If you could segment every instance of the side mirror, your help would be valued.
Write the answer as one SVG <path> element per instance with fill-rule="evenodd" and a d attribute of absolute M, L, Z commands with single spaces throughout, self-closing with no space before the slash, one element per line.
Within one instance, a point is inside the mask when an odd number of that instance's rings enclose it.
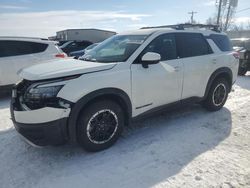
<path fill-rule="evenodd" d="M 147 52 L 147 53 L 143 55 L 141 59 L 142 65 L 144 68 L 148 68 L 148 65 L 152 64 L 156 64 L 160 62 L 161 58 L 161 55 L 157 53 L 151 52 Z"/>

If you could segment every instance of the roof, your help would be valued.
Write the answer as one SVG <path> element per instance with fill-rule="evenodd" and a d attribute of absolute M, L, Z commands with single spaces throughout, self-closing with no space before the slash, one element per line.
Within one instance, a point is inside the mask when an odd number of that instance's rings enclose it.
<path fill-rule="evenodd" d="M 179 32 L 190 32 L 201 33 L 205 35 L 215 34 L 225 34 L 220 31 L 219 26 L 215 25 L 194 24 L 192 24 L 186 23 L 186 24 L 168 25 L 159 26 L 151 27 L 144 27 L 139 30 L 123 32 L 119 34 L 136 35 L 148 35 L 152 34 L 156 32 L 163 32 L 161 31 L 168 32 L 174 32 L 172 31 Z"/>
<path fill-rule="evenodd" d="M 125 35 L 150 35 L 158 31 L 164 30 L 167 31 L 174 31 L 174 29 L 167 28 L 163 28 L 159 29 L 153 28 L 155 29 L 143 29 L 133 30 L 125 31 L 118 34 Z"/>
<path fill-rule="evenodd" d="M 126 31 L 118 34 L 123 35 L 150 35 L 157 32 L 163 32 L 167 33 L 170 32 L 168 33 L 177 32 L 184 32 L 188 33 L 186 32 L 197 33 L 201 33 L 205 35 L 205 36 L 209 36 L 211 34 L 218 34 L 225 35 L 225 33 L 220 33 L 210 30 L 195 29 L 191 29 L 179 30 L 168 28 L 152 28 L 148 29 L 142 29 L 131 31 Z"/>
<path fill-rule="evenodd" d="M 90 28 L 86 29 L 69 29 L 58 31 L 57 33 L 61 32 L 74 31 L 79 31 L 80 30 L 81 31 L 86 30 L 86 31 L 90 30 L 94 30 L 99 31 L 112 33 L 116 34 L 116 32 L 107 30 L 97 29 L 93 28 Z"/>
<path fill-rule="evenodd" d="M 179 32 L 188 32 L 197 33 L 201 33 L 208 36 L 208 35 L 213 34 L 220 34 L 225 35 L 225 33 L 222 33 L 218 25 L 213 25 L 195 24 L 186 23 L 184 24 L 171 25 L 167 25 L 152 27 L 144 27 L 139 30 L 123 32 L 119 34 L 128 35 L 148 35 L 152 34 L 156 32 L 174 32 L 172 31 Z"/>
<path fill-rule="evenodd" d="M 54 41 L 51 41 L 45 38 L 31 37 L 26 37 L 10 36 L 0 36 L 0 40 L 10 40 L 25 41 L 35 42 L 46 43 L 54 43 Z"/>
<path fill-rule="evenodd" d="M 31 39 L 44 40 L 49 40 L 46 38 L 33 37 L 29 37 L 17 36 L 0 36 L 0 38 L 12 38 L 25 39 Z"/>

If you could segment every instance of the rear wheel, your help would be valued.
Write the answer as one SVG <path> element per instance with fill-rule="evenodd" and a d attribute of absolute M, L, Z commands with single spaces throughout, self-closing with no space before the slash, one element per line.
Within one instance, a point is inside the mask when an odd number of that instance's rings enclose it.
<path fill-rule="evenodd" d="M 124 124 L 124 114 L 122 108 L 116 103 L 112 101 L 108 100 L 102 100 L 104 101 L 99 101 L 92 104 L 87 107 L 80 115 L 77 126 L 77 138 L 78 142 L 85 150 L 90 151 L 99 151 L 108 148 L 114 144 L 117 140 L 121 134 Z"/>
<path fill-rule="evenodd" d="M 228 96 L 229 90 L 230 88 L 227 80 L 223 78 L 220 78 L 215 80 L 210 89 L 207 97 L 203 104 L 206 109 L 210 111 L 215 111 L 219 110 L 223 107 L 226 102 Z"/>

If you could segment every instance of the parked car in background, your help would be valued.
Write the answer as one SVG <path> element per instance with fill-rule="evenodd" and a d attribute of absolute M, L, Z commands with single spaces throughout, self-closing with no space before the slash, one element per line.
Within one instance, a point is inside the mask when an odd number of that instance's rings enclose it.
<path fill-rule="evenodd" d="M 82 50 L 72 52 L 68 55 L 71 57 L 75 57 L 73 58 L 77 59 L 90 51 L 100 43 L 95 43 Z"/>
<path fill-rule="evenodd" d="M 237 53 L 233 51 L 230 41 L 226 35 L 215 28 L 211 30 L 197 29 L 193 28 L 187 29 L 182 26 L 166 26 L 147 28 L 123 33 L 109 38 L 90 51 L 82 61 L 73 59 L 57 60 L 51 63 L 33 66 L 19 72 L 23 80 L 13 88 L 11 115 L 17 131 L 34 144 L 42 146 L 63 144 L 68 141 L 78 142 L 84 148 L 89 151 L 99 151 L 107 148 L 114 144 L 121 134 L 124 126 L 129 124 L 133 120 L 172 105 L 183 104 L 187 102 L 200 103 L 209 111 L 218 111 L 224 106 L 230 91 L 237 78 L 238 64 Z"/>
<path fill-rule="evenodd" d="M 0 37 L 0 87 L 9 87 L 21 79 L 16 73 L 21 69 L 29 66 L 46 62 L 48 60 L 67 57 L 67 55 L 60 50 L 55 44 L 54 42 L 44 39 L 37 38 L 17 37 Z"/>
<path fill-rule="evenodd" d="M 94 43 L 87 41 L 69 41 L 60 46 L 61 50 L 67 54 L 69 55 L 71 52 L 85 49 L 87 47 L 92 44 Z"/>
<path fill-rule="evenodd" d="M 240 75 L 244 75 L 248 72 L 246 71 L 250 71 L 250 38 L 234 38 L 236 39 L 231 39 L 232 43 L 234 47 L 234 50 L 238 52 L 239 54 L 240 63 L 239 64 L 239 69 L 238 74 Z"/>
<path fill-rule="evenodd" d="M 58 46 L 60 47 L 67 42 L 72 42 L 70 41 L 56 41 Z"/>

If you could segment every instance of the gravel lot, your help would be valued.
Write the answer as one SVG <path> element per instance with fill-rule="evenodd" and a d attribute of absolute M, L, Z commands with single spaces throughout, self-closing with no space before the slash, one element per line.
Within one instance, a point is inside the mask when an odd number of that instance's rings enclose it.
<path fill-rule="evenodd" d="M 250 75 L 243 77 L 239 77 L 226 105 L 220 112 L 211 113 L 206 111 L 198 105 L 190 106 L 150 118 L 133 124 L 123 135 L 116 145 L 109 149 L 98 153 L 87 153 L 77 146 L 73 145 L 67 145 L 60 147 L 35 148 L 25 143 L 19 136 L 13 128 L 9 113 L 9 98 L 0 97 L 0 187 L 6 188 L 19 187 L 39 187 L 44 188 L 79 187 L 118 188 L 127 187 L 131 188 L 154 187 L 250 187 Z"/>

